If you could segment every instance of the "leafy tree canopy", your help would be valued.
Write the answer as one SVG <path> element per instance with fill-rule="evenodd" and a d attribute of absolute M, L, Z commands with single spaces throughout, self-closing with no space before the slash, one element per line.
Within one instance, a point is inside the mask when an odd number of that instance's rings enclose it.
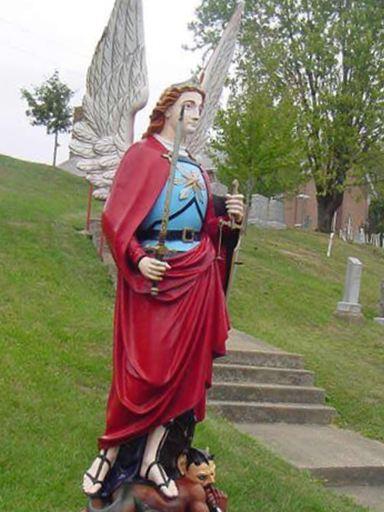
<path fill-rule="evenodd" d="M 48 134 L 55 134 L 55 140 L 53 164 L 56 165 L 56 153 L 58 144 L 57 140 L 58 134 L 68 132 L 72 124 L 72 110 L 69 105 L 73 92 L 66 84 L 60 81 L 58 71 L 55 71 L 51 77 L 38 87 L 34 87 L 32 91 L 28 91 L 26 88 L 21 89 L 22 98 L 26 100 L 28 107 L 26 114 L 31 120 L 32 126 L 45 126 Z"/>
<path fill-rule="evenodd" d="M 241 183 L 245 184 L 246 194 L 259 193 L 269 197 L 291 190 L 304 178 L 301 166 L 303 158 L 303 149 L 297 136 L 295 127 L 296 121 L 296 113 L 289 98 L 285 98 L 276 103 L 267 91 L 254 91 L 240 96 L 233 95 L 230 100 L 227 109 L 220 111 L 216 122 L 216 128 L 212 143 L 213 152 L 212 156 L 217 166 L 221 180 L 229 184 L 235 178 L 239 178 Z"/>
<path fill-rule="evenodd" d="M 245 90 L 247 82 L 256 82 L 259 87 L 267 87 L 275 100 L 289 93 L 298 112 L 297 123 L 297 132 L 305 146 L 305 165 L 315 180 L 318 192 L 319 224 L 321 229 L 328 230 L 333 213 L 341 204 L 343 193 L 352 175 L 356 183 L 363 182 L 370 169 L 365 163 L 371 159 L 370 153 L 376 154 L 384 139 L 384 3 L 380 0 L 246 0 L 244 19 L 236 64 L 237 88 Z M 234 9 L 236 0 L 203 0 L 196 12 L 196 20 L 189 26 L 195 33 L 196 46 L 201 47 L 212 45 L 219 35 Z"/>

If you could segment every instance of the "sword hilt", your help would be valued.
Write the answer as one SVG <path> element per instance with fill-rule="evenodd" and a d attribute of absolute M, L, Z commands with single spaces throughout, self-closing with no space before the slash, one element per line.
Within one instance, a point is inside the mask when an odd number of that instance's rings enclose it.
<path fill-rule="evenodd" d="M 229 215 L 230 219 L 229 221 L 221 221 L 221 226 L 228 226 L 232 229 L 241 229 L 242 227 L 242 223 L 237 223 L 235 219 L 231 214 L 230 217 Z M 229 190 L 229 194 L 231 195 L 235 195 L 239 193 L 239 181 L 236 179 L 234 179 Z"/>
<path fill-rule="evenodd" d="M 156 282 L 152 282 L 152 284 L 150 292 L 151 296 L 155 297 L 158 296 L 159 292 L 158 283 Z"/>
<path fill-rule="evenodd" d="M 239 183 L 238 179 L 234 179 L 232 182 L 230 192 L 231 195 L 235 195 L 239 193 Z M 238 224 L 233 216 L 231 216 L 231 221 L 230 225 L 231 229 L 241 229 L 241 224 Z"/>
<path fill-rule="evenodd" d="M 168 248 L 165 245 L 165 244 L 160 241 L 153 249 L 155 257 L 158 261 L 162 261 L 166 258 L 165 257 L 169 252 Z M 156 281 L 152 281 L 152 284 L 150 292 L 151 296 L 156 297 L 159 293 L 159 283 Z"/>
<path fill-rule="evenodd" d="M 217 255 L 217 259 L 222 259 L 221 252 L 223 237 L 223 230 L 224 226 L 228 226 L 231 229 L 237 229 L 241 230 L 243 225 L 241 222 L 241 224 L 237 223 L 234 217 L 230 216 L 230 221 L 225 221 L 222 219 L 220 219 L 219 224 L 219 237 Z M 234 179 L 229 189 L 229 194 L 234 195 L 239 193 L 239 183 L 238 179 Z"/>

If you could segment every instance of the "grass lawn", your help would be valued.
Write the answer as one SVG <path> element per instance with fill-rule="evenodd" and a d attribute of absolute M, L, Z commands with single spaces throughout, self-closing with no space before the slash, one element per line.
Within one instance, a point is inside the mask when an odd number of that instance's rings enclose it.
<path fill-rule="evenodd" d="M 0 510 L 16 512 L 66 512 L 80 510 L 84 503 L 80 488 L 81 475 L 95 454 L 97 436 L 103 431 L 105 402 L 110 380 L 112 317 L 114 292 L 105 268 L 98 259 L 90 241 L 78 232 L 84 227 L 87 187 L 82 180 L 46 166 L 0 157 L 0 315 L 1 399 L 0 406 L 2 441 L 0 455 Z M 318 372 L 319 382 L 328 388 L 331 401 L 341 413 L 344 422 L 375 435 L 379 430 L 382 411 L 365 423 L 355 409 L 373 410 L 372 399 L 379 400 L 375 386 L 369 386 L 367 380 L 379 377 L 379 362 L 382 358 L 380 331 L 368 320 L 363 328 L 347 327 L 331 318 L 332 308 L 339 297 L 343 271 L 342 255 L 328 263 L 321 255 L 326 239 L 312 235 L 307 238 L 294 233 L 267 233 L 251 231 L 244 253 L 247 264 L 237 275 L 238 290 L 232 296 L 233 317 L 237 327 L 291 350 L 305 353 L 308 365 Z M 287 465 L 253 440 L 239 433 L 223 420 L 211 418 L 198 428 L 196 445 L 209 447 L 217 458 L 220 485 L 230 494 L 231 512 L 355 512 L 363 510 L 350 501 L 331 494 L 320 485 Z M 375 281 L 379 273 L 379 258 L 367 250 L 355 249 L 377 266 L 369 275 L 371 290 L 364 283 L 363 302 L 370 317 L 374 315 Z M 369 402 L 358 398 L 359 393 L 369 387 Z M 352 391 L 343 382 L 353 374 Z M 297 254 L 304 251 L 305 257 L 299 258 L 281 251 Z M 346 250 L 337 244 L 336 253 Z M 321 270 L 328 265 L 327 276 Z M 250 306 L 255 315 L 248 315 Z M 298 300 L 292 298 L 300 291 Z M 284 293 L 291 293 L 291 300 Z"/>

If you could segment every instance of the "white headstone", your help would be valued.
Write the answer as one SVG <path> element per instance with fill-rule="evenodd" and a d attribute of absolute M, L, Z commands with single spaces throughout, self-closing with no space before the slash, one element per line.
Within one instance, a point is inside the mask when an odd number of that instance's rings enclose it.
<path fill-rule="evenodd" d="M 356 320 L 362 319 L 362 315 L 361 311 L 362 307 L 359 301 L 360 288 L 363 265 L 359 259 L 354 257 L 349 257 L 348 259 L 343 299 L 337 305 L 336 315 L 347 319 Z"/>
<path fill-rule="evenodd" d="M 381 283 L 380 288 L 380 295 L 379 310 L 379 314 L 380 316 L 375 318 L 374 320 L 378 323 L 382 325 L 384 325 L 384 279 Z"/>
<path fill-rule="evenodd" d="M 360 244 L 365 244 L 366 242 L 366 237 L 365 233 L 364 228 L 360 228 L 356 233 L 355 235 L 354 242 Z"/>

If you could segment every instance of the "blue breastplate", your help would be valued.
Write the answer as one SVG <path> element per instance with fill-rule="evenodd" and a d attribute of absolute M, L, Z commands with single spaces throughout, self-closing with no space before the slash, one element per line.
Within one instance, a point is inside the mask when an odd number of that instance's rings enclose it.
<path fill-rule="evenodd" d="M 182 231 L 187 228 L 199 233 L 203 224 L 207 208 L 208 196 L 205 182 L 200 169 L 193 161 L 183 157 L 180 157 L 177 164 L 174 183 L 170 205 L 170 215 L 168 229 L 172 231 Z M 138 231 L 160 230 L 164 208 L 167 184 L 165 185 L 155 202 L 151 210 L 141 224 Z M 166 245 L 169 249 L 177 251 L 187 251 L 197 246 L 200 241 L 187 242 L 180 240 L 167 240 Z M 140 242 L 144 248 L 148 247 L 152 247 L 156 245 L 157 239 L 146 238 Z"/>

